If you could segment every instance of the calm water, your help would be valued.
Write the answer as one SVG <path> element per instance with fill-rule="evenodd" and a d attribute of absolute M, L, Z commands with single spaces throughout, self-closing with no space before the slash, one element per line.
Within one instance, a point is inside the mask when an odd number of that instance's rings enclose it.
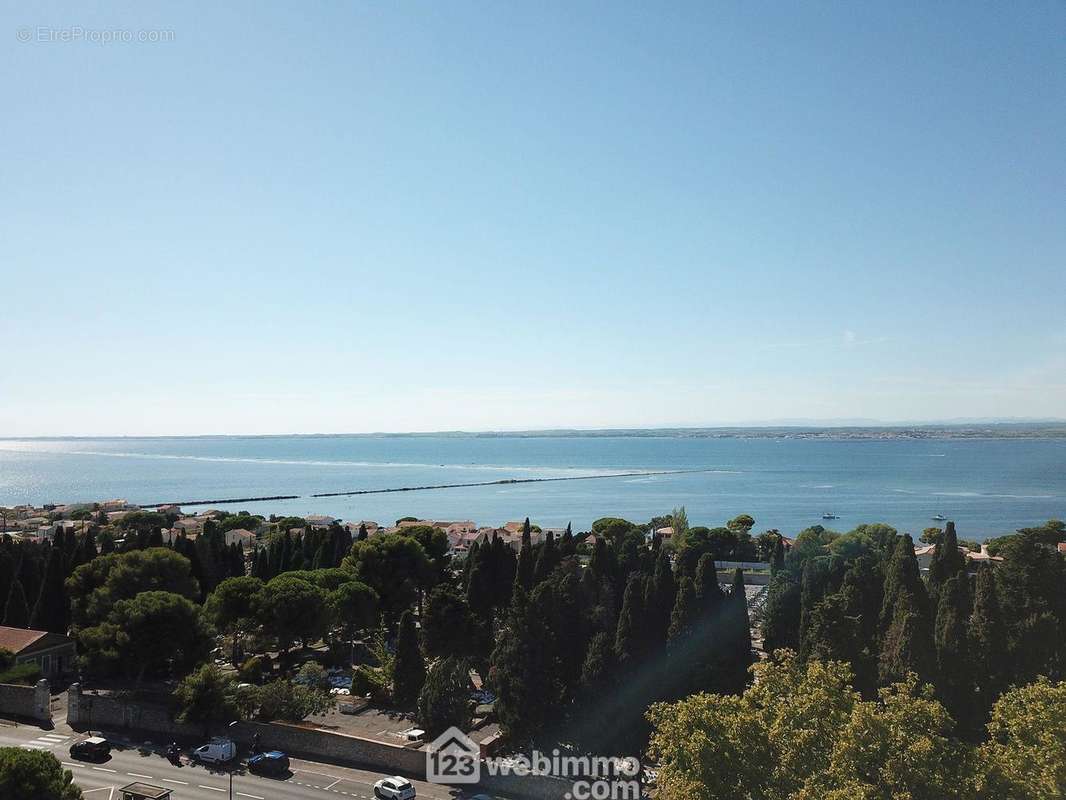
<path fill-rule="evenodd" d="M 741 512 L 754 515 L 758 529 L 774 527 L 791 534 L 820 520 L 828 510 L 841 518 L 827 525 L 844 531 L 861 522 L 886 521 L 905 531 L 920 532 L 937 512 L 957 521 L 961 535 L 980 539 L 1066 515 L 1066 440 L 823 441 L 778 439 L 597 438 L 333 437 L 122 439 L 0 441 L 0 504 L 88 501 L 119 497 L 141 503 L 284 494 L 302 495 L 298 500 L 239 504 L 252 512 L 287 514 L 323 513 L 343 518 L 389 522 L 406 515 L 444 519 L 472 519 L 484 525 L 529 517 L 543 525 L 573 525 L 584 530 L 599 516 L 616 515 L 640 522 L 684 504 L 692 524 L 718 524 Z M 714 470 L 705 473 L 453 489 L 385 495 L 313 499 L 310 493 L 517 478 L 693 468 Z"/>

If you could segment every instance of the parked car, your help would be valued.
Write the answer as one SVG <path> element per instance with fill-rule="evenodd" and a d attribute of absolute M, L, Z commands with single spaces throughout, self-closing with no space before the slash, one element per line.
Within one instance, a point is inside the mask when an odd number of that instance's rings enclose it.
<path fill-rule="evenodd" d="M 249 758 L 247 765 L 248 770 L 252 773 L 271 776 L 285 775 L 289 772 L 290 766 L 288 757 L 285 753 L 276 750 L 256 754 Z"/>
<path fill-rule="evenodd" d="M 192 751 L 193 758 L 204 763 L 223 763 L 231 761 L 236 755 L 236 746 L 233 741 L 225 738 L 216 738 Z"/>
<path fill-rule="evenodd" d="M 80 759 L 95 760 L 102 760 L 106 758 L 110 755 L 111 745 L 105 738 L 99 737 L 89 737 L 70 745 L 69 752 L 71 757 Z"/>
<path fill-rule="evenodd" d="M 409 781 L 401 776 L 391 776 L 380 780 L 374 784 L 374 795 L 381 800 L 411 800 L 416 797 L 415 787 Z"/>

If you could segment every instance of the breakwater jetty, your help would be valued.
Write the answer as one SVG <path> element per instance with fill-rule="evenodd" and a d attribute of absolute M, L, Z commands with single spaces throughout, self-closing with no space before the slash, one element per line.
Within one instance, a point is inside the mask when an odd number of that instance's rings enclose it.
<path fill-rule="evenodd" d="M 615 473 L 535 478 L 512 478 L 487 481 L 349 490 L 329 492 L 313 493 L 308 497 L 321 498 L 439 490 L 488 486 L 569 481 L 619 479 L 633 477 L 646 477 L 713 472 L 717 470 L 709 468 L 699 469 L 661 470 L 651 471 L 634 471 Z M 169 505 L 180 506 L 216 505 L 282 500 L 300 499 L 302 495 L 276 495 L 271 496 L 182 501 L 172 501 L 157 503 L 141 503 L 141 508 L 156 508 Z"/>

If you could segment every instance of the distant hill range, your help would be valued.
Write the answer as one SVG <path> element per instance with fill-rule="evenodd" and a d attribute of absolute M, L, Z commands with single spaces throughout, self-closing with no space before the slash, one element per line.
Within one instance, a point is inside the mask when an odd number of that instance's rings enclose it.
<path fill-rule="evenodd" d="M 685 438 L 786 438 L 843 440 L 850 439 L 1007 439 L 1066 438 L 1066 420 L 1016 420 L 972 419 L 922 423 L 911 422 L 889 423 L 873 420 L 805 420 L 798 419 L 748 423 L 742 425 L 695 427 L 586 429 L 559 429 L 473 432 L 457 431 L 423 433 L 373 434 L 379 436 L 418 437 L 448 437 L 501 438 L 505 437 L 546 438 L 578 437 L 585 438 L 620 437 L 647 438 L 662 437 Z"/>

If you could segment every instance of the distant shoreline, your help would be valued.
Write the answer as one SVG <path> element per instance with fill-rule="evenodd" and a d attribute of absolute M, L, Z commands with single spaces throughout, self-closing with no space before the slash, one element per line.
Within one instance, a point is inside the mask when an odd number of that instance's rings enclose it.
<path fill-rule="evenodd" d="M 233 439 L 404 438 L 505 439 L 552 438 L 652 438 L 805 439 L 837 441 L 860 440 L 925 440 L 1066 439 L 1066 421 L 1044 422 L 1005 422 L 942 424 L 824 425 L 772 425 L 648 428 L 562 429 L 495 431 L 380 432 L 358 433 L 221 434 L 146 436 L 0 436 L 0 441 L 51 441 Z"/>

